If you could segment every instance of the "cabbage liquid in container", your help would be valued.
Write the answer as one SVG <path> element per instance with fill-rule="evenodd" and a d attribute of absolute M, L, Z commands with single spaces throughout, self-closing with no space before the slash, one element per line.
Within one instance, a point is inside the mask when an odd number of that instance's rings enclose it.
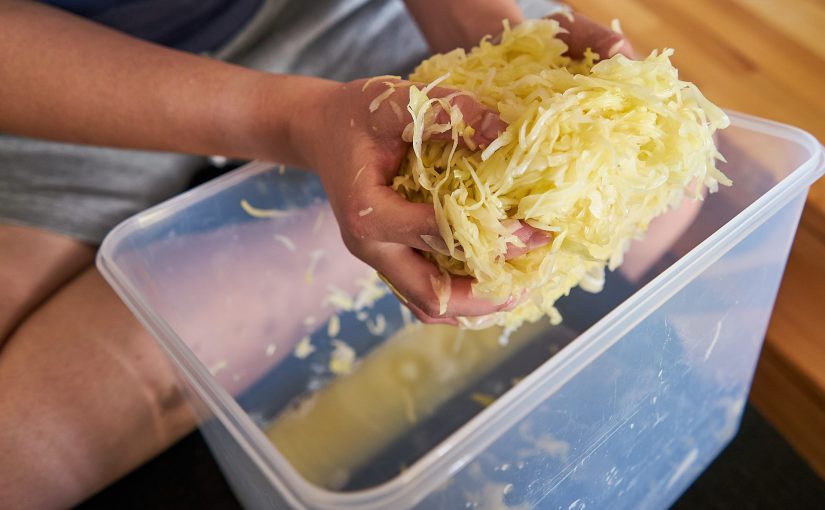
<path fill-rule="evenodd" d="M 312 174 L 254 163 L 127 220 L 110 234 L 99 251 L 98 264 L 108 281 L 157 339 L 202 420 L 200 427 L 239 500 L 248 508 L 343 509 L 502 509 L 667 508 L 736 434 L 765 331 L 807 189 L 823 170 L 823 150 L 812 136 L 791 127 L 731 113 L 732 126 L 719 135 L 719 149 L 729 162 L 719 167 L 736 185 L 722 189 L 693 211 L 686 207 L 656 221 L 645 240 L 633 244 L 621 269 L 608 274 L 602 293 L 573 292 L 557 302 L 564 320 L 558 327 L 542 321 L 524 326 L 507 339 L 497 328 L 473 332 L 418 324 L 368 267 L 346 252 L 318 181 Z"/>

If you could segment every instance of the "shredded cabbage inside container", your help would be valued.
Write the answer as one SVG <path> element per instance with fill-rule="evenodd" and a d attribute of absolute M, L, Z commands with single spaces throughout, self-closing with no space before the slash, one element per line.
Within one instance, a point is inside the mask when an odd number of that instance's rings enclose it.
<path fill-rule="evenodd" d="M 354 349 L 344 342 L 334 338 L 331 342 L 334 348 L 333 352 L 331 354 L 329 364 L 329 368 L 331 372 L 337 375 L 343 375 L 351 373 L 353 369 L 356 357 Z"/>
<path fill-rule="evenodd" d="M 716 160 L 722 160 L 712 138 L 714 131 L 730 124 L 724 112 L 704 98 L 695 85 L 681 80 L 669 59 L 673 50 L 655 51 L 643 60 L 633 61 L 620 54 L 602 61 L 589 49 L 581 61 L 563 56 L 568 47 L 556 37 L 561 28 L 554 20 L 533 20 L 505 30 L 499 45 L 486 39 L 468 53 L 460 49 L 424 60 L 409 78 L 414 81 L 440 85 L 471 94 L 488 107 L 498 110 L 509 128 L 482 151 L 460 148 L 457 141 L 471 137 L 461 118 L 461 112 L 443 99 L 427 97 L 428 89 L 411 88 L 408 109 L 413 119 L 404 133 L 413 144 L 392 187 L 411 201 L 434 204 L 438 226 L 447 249 L 427 254 L 445 274 L 474 277 L 474 296 L 499 299 L 527 290 L 530 297 L 512 312 L 502 312 L 482 320 L 463 322 L 468 328 L 499 324 L 511 331 L 524 322 L 548 316 L 554 324 L 562 320 L 553 304 L 578 284 L 590 291 L 600 291 L 605 269 L 618 267 L 631 240 L 639 238 L 653 218 L 678 205 L 687 191 L 700 200 L 704 186 L 712 192 L 730 182 L 716 167 Z M 513 219 L 551 233 L 551 244 L 506 261 L 507 243 L 521 244 L 513 234 Z M 431 133 L 452 131 L 453 142 L 426 141 Z M 450 113 L 450 124 L 434 124 L 438 105 Z M 442 310 L 448 297 L 442 285 L 435 285 Z"/>

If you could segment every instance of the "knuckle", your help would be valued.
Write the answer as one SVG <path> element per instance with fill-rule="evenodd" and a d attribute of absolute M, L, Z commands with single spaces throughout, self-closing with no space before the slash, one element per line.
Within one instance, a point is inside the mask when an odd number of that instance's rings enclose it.
<path fill-rule="evenodd" d="M 342 239 L 346 248 L 354 255 L 361 260 L 365 260 L 364 248 L 362 240 L 354 236 L 349 232 L 344 231 L 342 234 Z"/>
<path fill-rule="evenodd" d="M 366 240 L 374 237 L 374 230 L 372 227 L 372 219 L 367 215 L 363 214 L 363 210 L 368 210 L 368 208 L 360 209 L 357 207 L 352 207 L 345 213 L 344 224 L 346 229 L 352 236 L 359 240 Z"/>

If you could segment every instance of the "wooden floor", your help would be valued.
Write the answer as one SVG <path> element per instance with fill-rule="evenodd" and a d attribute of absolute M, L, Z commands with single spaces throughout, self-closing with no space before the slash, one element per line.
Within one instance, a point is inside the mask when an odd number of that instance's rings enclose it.
<path fill-rule="evenodd" d="M 673 60 L 683 77 L 696 83 L 710 99 L 721 106 L 798 126 L 825 141 L 825 0 L 569 0 L 574 8 L 602 22 L 620 18 L 624 31 L 640 54 L 647 54 L 652 48 L 673 47 L 676 51 Z M 782 285 L 754 383 L 751 400 L 825 479 L 825 178 L 813 185 Z"/>

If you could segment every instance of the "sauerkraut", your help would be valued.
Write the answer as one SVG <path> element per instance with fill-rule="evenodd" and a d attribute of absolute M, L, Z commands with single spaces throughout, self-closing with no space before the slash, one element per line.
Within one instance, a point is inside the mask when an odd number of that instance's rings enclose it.
<path fill-rule="evenodd" d="M 441 236 L 447 247 L 427 254 L 446 275 L 472 276 L 474 296 L 498 300 L 525 292 L 529 295 L 515 310 L 472 321 L 463 320 L 465 326 L 503 325 L 509 330 L 548 315 L 554 324 L 562 320 L 553 304 L 578 284 L 591 291 L 600 290 L 605 268 L 617 268 L 631 240 L 639 238 L 653 218 L 680 204 L 686 192 L 701 201 L 704 188 L 714 192 L 719 184 L 731 184 L 715 165 L 722 157 L 715 147 L 712 133 L 730 123 L 723 111 L 708 101 L 693 84 L 679 79 L 667 49 L 636 61 L 619 54 L 603 61 L 589 49 L 580 61 L 566 57 L 567 46 L 555 36 L 562 30 L 555 20 L 533 20 L 505 30 L 498 45 L 486 39 L 468 53 L 460 49 L 424 60 L 409 78 L 430 86 L 411 88 L 408 108 L 413 120 L 404 132 L 413 145 L 393 183 L 394 189 L 411 201 L 433 204 Z M 483 150 L 472 146 L 473 131 L 463 123 L 460 111 L 445 99 L 426 95 L 434 83 L 468 93 L 499 113 L 509 127 Z M 507 243 L 524 246 L 514 233 L 521 224 L 514 219 L 551 234 L 552 243 L 506 261 Z M 453 142 L 426 140 L 431 133 L 451 131 Z M 449 112 L 449 123 L 436 123 L 438 106 Z M 464 139 L 469 149 L 457 145 Z"/>

